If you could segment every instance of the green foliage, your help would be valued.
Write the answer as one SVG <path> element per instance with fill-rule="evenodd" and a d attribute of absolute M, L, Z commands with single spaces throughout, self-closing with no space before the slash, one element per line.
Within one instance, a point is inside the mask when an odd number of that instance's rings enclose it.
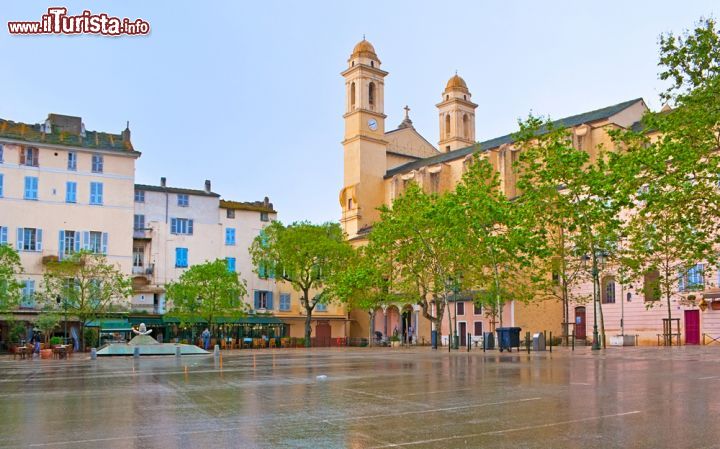
<path fill-rule="evenodd" d="M 50 337 L 50 336 L 58 325 L 60 321 L 60 316 L 54 313 L 50 312 L 42 312 L 36 321 L 35 325 L 42 333 L 45 339 L 46 344 Z"/>
<path fill-rule="evenodd" d="M 63 341 L 62 337 L 56 336 L 54 336 L 50 338 L 50 344 L 54 346 L 55 345 L 59 345 L 63 343 Z"/>
<path fill-rule="evenodd" d="M 0 245 L 0 310 L 5 310 L 14 308 L 20 303 L 22 292 L 22 285 L 17 278 L 23 271 L 19 255 L 17 251 L 10 245 Z"/>
<path fill-rule="evenodd" d="M 242 298 L 246 296 L 247 290 L 244 281 L 240 280 L 238 273 L 229 271 L 226 262 L 221 259 L 193 266 L 182 274 L 178 281 L 167 284 L 167 298 L 172 301 L 172 306 L 167 315 L 180 318 L 184 323 L 199 317 L 203 318 L 212 328 L 219 316 L 236 317 L 243 316 L 246 311 L 246 304 Z"/>
<path fill-rule="evenodd" d="M 337 271 L 341 270 L 352 256 L 352 248 L 346 241 L 341 228 L 337 223 L 312 224 L 307 222 L 297 222 L 286 226 L 275 220 L 263 230 L 254 240 L 249 250 L 258 275 L 265 272 L 273 273 L 277 278 L 289 283 L 297 291 L 301 292 L 300 302 L 306 313 L 305 333 L 306 345 L 310 343 L 312 313 L 318 303 L 328 303 L 332 298 L 331 289 L 326 289 L 327 280 L 332 279 Z M 319 291 L 314 297 L 310 297 L 310 290 Z"/>
<path fill-rule="evenodd" d="M 46 308 L 65 311 L 71 316 L 75 316 L 81 323 L 82 329 L 89 322 L 105 315 L 109 312 L 127 310 L 128 300 L 132 293 L 131 282 L 127 276 L 123 275 L 118 266 L 109 263 L 103 255 L 92 253 L 88 251 L 80 251 L 60 261 L 52 262 L 47 265 L 44 277 L 44 284 Z M 87 342 L 83 340 L 83 347 Z M 56 303 L 59 297 L 60 304 Z"/>
<path fill-rule="evenodd" d="M 9 334 L 10 342 L 15 344 L 19 343 L 22 338 L 26 335 L 26 326 L 22 323 L 15 323 L 10 325 L 10 332 Z"/>
<path fill-rule="evenodd" d="M 97 347 L 99 340 L 99 334 L 97 328 L 89 327 L 85 327 L 82 334 L 83 336 L 83 341 L 84 347 L 91 347 L 89 348 Z"/>
<path fill-rule="evenodd" d="M 672 315 L 671 299 L 677 295 L 679 278 L 685 276 L 689 268 L 700 262 L 715 263 L 720 231 L 720 192 L 717 187 L 720 165 L 718 124 L 720 120 L 720 40 L 714 19 L 701 20 L 693 31 L 678 37 L 671 33 L 661 36 L 660 78 L 672 82 L 662 98 L 676 105 L 674 109 L 657 113 L 648 112 L 643 119 L 644 130 L 638 131 L 619 131 L 612 134 L 616 142 L 627 150 L 621 158 L 626 173 L 622 180 L 626 190 L 633 193 L 632 216 L 623 229 L 628 241 L 625 256 L 627 269 L 639 278 L 650 272 L 658 279 L 644 289 L 664 298 L 670 319 Z M 663 303 L 647 302 L 648 307 Z"/>

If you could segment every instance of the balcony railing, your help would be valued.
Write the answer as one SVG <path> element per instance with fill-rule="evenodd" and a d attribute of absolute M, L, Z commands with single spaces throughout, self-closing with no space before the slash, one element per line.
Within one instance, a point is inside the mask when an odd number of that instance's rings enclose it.
<path fill-rule="evenodd" d="M 138 239 L 151 239 L 152 235 L 151 234 L 152 230 L 149 228 L 144 228 L 140 229 L 134 229 L 133 234 L 133 238 Z"/>
<path fill-rule="evenodd" d="M 132 270 L 132 274 L 135 275 L 141 275 L 152 276 L 154 271 L 154 264 L 152 264 L 146 267 L 141 267 L 133 266 Z"/>

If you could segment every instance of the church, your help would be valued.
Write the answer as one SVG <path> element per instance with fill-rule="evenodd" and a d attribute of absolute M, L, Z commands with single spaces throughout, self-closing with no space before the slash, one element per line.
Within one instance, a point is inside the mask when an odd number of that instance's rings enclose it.
<path fill-rule="evenodd" d="M 512 167 L 518 156 L 511 133 L 477 143 L 475 124 L 475 111 L 478 105 L 472 101 L 472 94 L 463 78 L 456 74 L 450 78 L 442 91 L 437 104 L 438 124 L 437 147 L 414 128 L 406 106 L 404 119 L 396 129 L 386 129 L 384 106 L 384 79 L 389 73 L 381 68 L 381 62 L 372 44 L 364 39 L 354 47 L 342 74 L 345 84 L 344 174 L 339 200 L 342 212 L 340 222 L 352 245 L 364 245 L 373 223 L 381 216 L 378 209 L 381 205 L 391 205 L 394 199 L 402 193 L 407 183 L 413 181 L 430 194 L 453 190 L 476 153 L 486 157 L 499 174 L 501 190 L 509 197 L 517 196 L 516 177 Z M 617 104 L 557 120 L 557 125 L 572 130 L 574 144 L 593 154 L 599 146 L 612 147 L 608 130 L 636 126 L 648 108 L 641 97 Z M 351 337 L 361 338 L 378 331 L 386 337 L 396 332 L 406 337 L 411 329 L 414 342 L 429 342 L 431 331 L 430 322 L 422 317 L 418 306 L 413 304 L 394 304 L 378 310 L 372 323 L 364 311 L 351 312 Z M 504 308 L 503 323 L 532 332 L 548 331 L 559 337 L 562 331 L 563 311 L 560 301 L 547 300 L 529 305 L 512 301 Z M 468 299 L 459 298 L 448 311 L 456 320 L 461 346 L 477 341 L 484 331 L 494 331 L 494 323 Z M 585 328 L 585 308 L 577 304 L 577 310 L 571 310 L 570 321 L 575 323 L 578 331 Z M 443 319 L 443 329 L 439 330 L 445 341 L 449 332 Z M 605 321 L 610 332 L 612 323 Z"/>

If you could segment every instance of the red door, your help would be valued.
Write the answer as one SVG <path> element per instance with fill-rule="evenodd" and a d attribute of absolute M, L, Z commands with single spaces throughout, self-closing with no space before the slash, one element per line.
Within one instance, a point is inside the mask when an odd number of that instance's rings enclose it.
<path fill-rule="evenodd" d="M 466 322 L 460 322 L 458 323 L 459 331 L 458 329 L 459 337 L 459 345 L 462 346 L 467 346 L 467 326 Z"/>
<path fill-rule="evenodd" d="M 684 312 L 685 322 L 685 344 L 690 345 L 696 345 L 700 344 L 700 325 L 699 310 L 687 310 Z"/>
<path fill-rule="evenodd" d="M 316 336 L 315 343 L 316 346 L 325 347 L 330 346 L 331 332 L 331 327 L 328 321 L 317 321 L 315 332 Z"/>
<path fill-rule="evenodd" d="M 575 339 L 586 339 L 586 308 L 581 306 L 575 308 Z"/>

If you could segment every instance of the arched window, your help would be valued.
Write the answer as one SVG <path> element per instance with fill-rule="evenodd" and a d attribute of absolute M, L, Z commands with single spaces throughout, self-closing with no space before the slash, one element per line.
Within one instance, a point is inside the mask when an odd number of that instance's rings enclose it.
<path fill-rule="evenodd" d="M 446 114 L 445 119 L 445 131 L 446 137 L 449 137 L 450 136 L 451 128 L 450 119 L 450 115 L 448 114 Z"/>
<path fill-rule="evenodd" d="M 355 109 L 356 99 L 356 87 L 354 82 L 352 82 L 350 86 L 350 97 L 351 109 Z"/>
<path fill-rule="evenodd" d="M 368 87 L 368 98 L 369 104 L 370 106 L 374 106 L 375 102 L 375 84 L 371 81 Z"/>
<path fill-rule="evenodd" d="M 371 61 L 370 63 L 371 67 L 374 67 L 374 61 Z"/>
<path fill-rule="evenodd" d="M 449 95 L 446 95 L 446 100 L 449 100 Z"/>
<path fill-rule="evenodd" d="M 462 119 L 463 123 L 463 135 L 466 139 L 470 137 L 469 128 L 469 119 L 467 114 L 464 114 Z"/>
<path fill-rule="evenodd" d="M 467 95 L 463 95 L 465 101 L 466 99 L 467 101 Z"/>
<path fill-rule="evenodd" d="M 602 303 L 611 304 L 615 303 L 616 299 L 616 293 L 615 282 L 614 278 L 610 277 L 605 279 L 603 287 Z"/>

